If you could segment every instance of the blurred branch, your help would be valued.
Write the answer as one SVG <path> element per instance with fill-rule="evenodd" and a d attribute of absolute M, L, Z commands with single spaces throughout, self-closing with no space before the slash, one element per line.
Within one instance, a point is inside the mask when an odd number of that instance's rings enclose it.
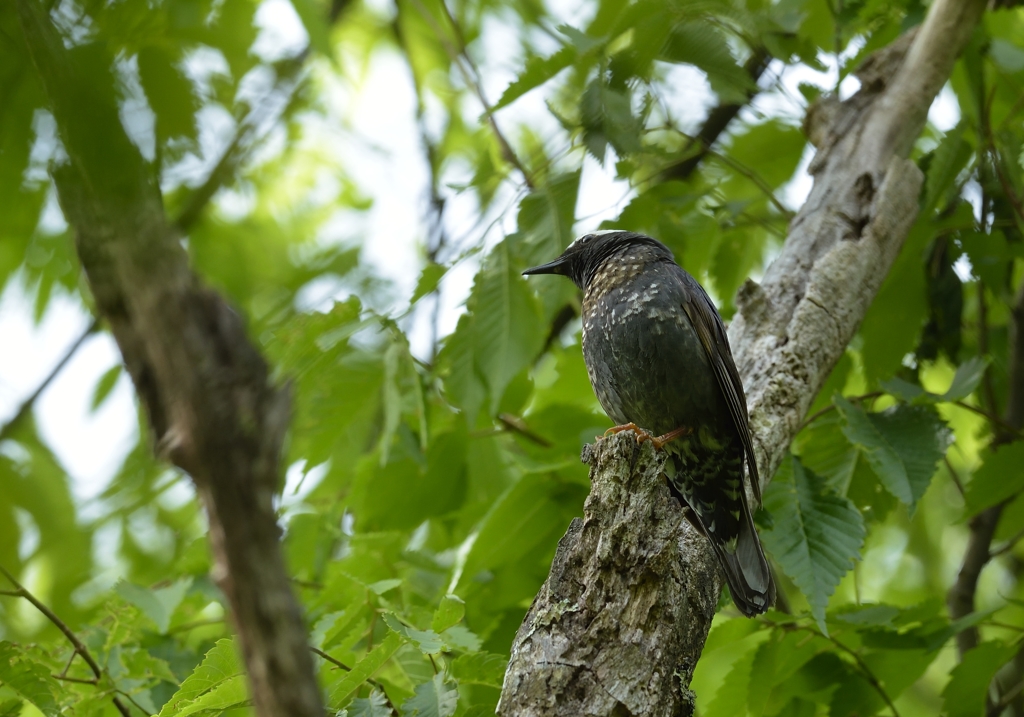
<path fill-rule="evenodd" d="M 983 510 L 970 521 L 970 532 L 961 567 L 956 580 L 947 594 L 947 602 L 951 617 L 955 620 L 974 612 L 977 587 L 981 572 L 995 554 L 990 548 L 1005 502 Z M 1010 313 L 1008 361 L 1009 373 L 1009 387 L 1003 421 L 1009 430 L 997 430 L 992 441 L 993 447 L 1019 439 L 1020 428 L 1024 423 L 1024 284 L 1018 291 Z M 957 644 L 960 657 L 979 643 L 981 637 L 977 627 L 970 627 L 957 635 Z M 983 321 L 982 334 L 988 331 Z M 979 283 L 979 293 L 985 288 Z M 993 391 L 990 400 L 995 400 Z"/>
<path fill-rule="evenodd" d="M 439 0 L 439 5 L 450 25 L 459 47 L 453 47 L 450 41 L 446 39 L 446 34 L 434 19 L 430 12 L 420 0 L 412 0 L 425 20 L 431 27 L 453 64 L 457 66 L 467 85 L 480 102 L 497 141 L 503 158 L 517 169 L 521 174 L 527 187 L 532 190 L 536 187 L 534 180 L 514 151 L 497 124 L 492 105 L 487 101 L 479 79 L 479 72 L 469 56 L 465 41 L 458 23 L 451 13 L 444 0 Z"/>
<path fill-rule="evenodd" d="M 745 105 L 733 103 L 724 103 L 718 105 L 711 110 L 700 130 L 690 141 L 684 152 L 695 149 L 695 153 L 678 163 L 664 170 L 661 176 L 662 181 L 683 181 L 689 178 L 731 122 Z M 772 58 L 769 52 L 763 47 L 756 47 L 744 65 L 744 70 L 755 86 L 768 66 Z M 748 102 L 756 95 L 757 90 L 751 90 L 746 93 Z"/>
<path fill-rule="evenodd" d="M 85 645 L 69 627 L 55 613 L 15 579 L 13 575 L 0 565 L 0 573 L 16 588 L 12 591 L 0 591 L 1 594 L 23 598 L 29 602 L 35 607 L 55 626 L 60 630 L 73 646 L 72 661 L 76 653 L 81 656 L 95 676 L 95 681 L 78 680 L 96 685 L 103 676 L 102 670 Z M 128 709 L 117 696 L 113 694 L 112 701 L 117 709 L 123 717 L 131 717 Z M 59 679 L 71 679 L 62 674 Z"/>
<path fill-rule="evenodd" d="M 297 98 L 297 89 L 302 83 L 302 71 L 310 51 L 308 46 L 296 56 L 283 61 L 277 65 L 277 79 L 273 87 L 251 111 L 239 122 L 233 137 L 203 184 L 191 193 L 173 224 L 183 233 L 187 233 L 199 218 L 207 205 L 219 190 L 235 178 L 236 172 L 250 150 L 254 148 L 263 132 L 288 112 Z M 286 94 L 287 99 L 280 103 L 280 108 L 271 100 L 282 93 Z"/>
<path fill-rule="evenodd" d="M 36 0 L 17 0 L 18 19 L 68 159 L 51 169 L 63 213 L 75 234 L 75 245 L 99 314 L 109 325 L 148 417 L 158 453 L 189 473 L 206 509 L 216 582 L 226 596 L 244 657 L 256 711 L 259 716 L 319 717 L 324 713 L 307 641 L 307 629 L 284 564 L 273 499 L 281 480 L 280 458 L 290 415 L 290 392 L 273 384 L 268 365 L 248 337 L 242 316 L 192 273 L 179 228 L 166 218 L 157 179 L 124 130 L 110 78 L 89 75 Z"/>
<path fill-rule="evenodd" d="M 94 319 L 88 327 L 70 347 L 49 374 L 36 389 L 20 406 L 12 418 L 0 428 L 0 441 L 8 438 L 10 434 L 31 410 L 35 402 L 67 364 L 89 336 L 98 329 L 99 321 Z"/>

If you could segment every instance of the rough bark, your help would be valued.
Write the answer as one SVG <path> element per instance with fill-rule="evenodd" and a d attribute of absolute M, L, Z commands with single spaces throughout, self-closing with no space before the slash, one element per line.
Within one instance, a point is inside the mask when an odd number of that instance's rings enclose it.
<path fill-rule="evenodd" d="M 818 151 L 808 171 L 815 177 L 812 192 L 792 223 L 782 252 L 769 268 L 761 285 L 748 281 L 737 296 L 739 311 L 728 331 L 738 368 L 744 381 L 758 465 L 766 479 L 776 471 L 815 396 L 856 331 L 916 218 L 922 175 L 906 157 L 924 125 L 927 112 L 984 9 L 982 0 L 935 0 L 922 26 L 869 58 L 857 73 L 862 88 L 847 101 L 825 97 L 809 113 L 804 127 Z M 669 506 L 654 514 L 661 484 L 629 470 L 633 449 L 623 440 L 601 442 L 591 469 L 592 491 L 582 522 L 575 522 L 559 545 L 550 575 L 516 636 L 498 710 L 500 715 L 673 715 L 693 713 L 687 686 L 708 631 L 721 582 L 708 545 Z M 651 570 L 645 573 L 637 561 L 651 555 Z M 616 494 L 621 504 L 608 509 L 603 502 Z M 647 484 L 653 496 L 633 496 Z M 668 526 L 652 525 L 662 514 Z M 668 615 L 675 628 L 662 629 Z"/>
<path fill-rule="evenodd" d="M 241 316 L 191 272 L 179 232 L 165 217 L 156 179 L 122 129 L 109 72 L 111 58 L 97 44 L 67 48 L 37 0 L 18 0 L 18 10 L 24 37 L 50 103 L 68 159 L 53 171 L 62 209 L 74 231 L 77 249 L 99 313 L 110 326 L 145 409 L 160 452 L 190 474 L 207 511 L 215 577 L 227 597 L 249 674 L 258 715 L 314 716 L 323 713 L 301 613 L 284 566 L 272 500 L 280 480 L 280 451 L 289 416 L 289 393 L 272 385 L 266 363 L 247 337 Z"/>

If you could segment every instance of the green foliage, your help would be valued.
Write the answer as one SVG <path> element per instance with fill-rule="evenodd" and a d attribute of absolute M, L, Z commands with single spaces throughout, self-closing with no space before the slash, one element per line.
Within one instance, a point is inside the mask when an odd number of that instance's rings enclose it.
<path fill-rule="evenodd" d="M 514 633 L 547 573 L 559 537 L 581 510 L 589 486 L 578 452 L 610 425 L 591 392 L 580 350 L 578 291 L 566 280 L 524 280 L 522 269 L 552 259 L 578 234 L 599 224 L 578 208 L 592 206 L 593 170 L 619 182 L 623 201 L 603 212 L 600 227 L 644 231 L 664 240 L 731 318 L 738 286 L 763 274 L 785 237 L 806 142 L 799 128 L 806 101 L 834 88 L 864 56 L 923 19 L 921 3 L 591 1 L 569 23 L 552 4 L 535 2 L 359 3 L 293 0 L 311 45 L 300 59 L 263 54 L 254 0 L 88 0 L 58 3 L 52 15 L 90 82 L 48 98 L 26 48 L 15 2 L 0 3 L 0 286 L 23 295 L 38 321 L 59 301 L 94 306 L 76 258 L 73 232 L 58 223 L 49 171 L 63 156 L 53 126 L 52 100 L 72 101 L 81 130 L 101 138 L 115 121 L 140 122 L 141 170 L 158 179 L 169 219 L 182 218 L 183 241 L 202 280 L 232 299 L 280 381 L 292 385 L 293 415 L 284 456 L 290 479 L 279 501 L 285 554 L 303 605 L 326 705 L 341 716 L 493 714 Z M 1019 433 L 1005 425 L 1011 317 L 1024 274 L 1024 131 L 1023 9 L 990 10 L 950 81 L 961 115 L 946 133 L 930 125 L 911 154 L 926 177 L 917 220 L 892 271 L 766 492 L 757 522 L 791 612 L 749 621 L 721 608 L 693 678 L 700 715 L 979 715 L 992 676 L 1019 651 L 1024 473 Z M 100 496 L 84 502 L 30 414 L 3 429 L 0 445 L 0 565 L 14 573 L 83 640 L 100 671 L 99 679 L 62 633 L 21 597 L 0 595 L 0 715 L 115 715 L 113 696 L 153 715 L 250 714 L 248 687 L 222 593 L 213 583 L 205 524 L 184 475 L 155 460 L 143 415 L 139 441 Z M 366 214 L 385 198 L 369 194 L 363 163 L 334 145 L 364 146 L 354 109 L 374 69 L 398 60 L 413 83 L 432 203 L 422 225 L 422 261 L 401 290 L 367 258 Z M 958 566 L 972 515 L 1005 504 L 996 533 L 998 555 L 979 583 L 976 613 L 953 622 L 941 601 Z M 701 148 L 693 141 L 708 105 L 745 105 L 690 173 L 676 173 Z M 434 337 L 436 299 L 458 297 L 467 266 L 475 275 L 453 333 Z M 86 90 L 114 93 L 123 114 L 96 123 L 78 100 Z M 93 410 L 107 403 L 124 370 L 118 365 L 103 373 L 90 395 Z M 825 86 L 787 87 L 787 78 L 835 64 Z M 959 661 L 952 638 L 971 627 L 983 641 Z M 138 150 L 96 142 L 94 160 L 105 167 L 110 153 Z M 756 83 L 747 68 L 763 50 L 772 62 Z M 698 74 L 711 90 L 697 102 L 687 83 Z M 494 86 L 498 67 L 513 75 Z"/>
<path fill-rule="evenodd" d="M 808 600 L 814 617 L 823 633 L 828 634 L 825 624 L 825 611 L 828 601 L 842 577 L 853 567 L 854 560 L 859 559 L 865 531 L 862 517 L 849 499 L 828 491 L 824 481 L 803 466 L 797 458 L 792 457 L 785 468 L 779 471 L 764 495 L 764 508 L 771 514 L 774 525 L 773 529 L 761 532 L 764 544 L 786 573 L 797 585 Z"/>

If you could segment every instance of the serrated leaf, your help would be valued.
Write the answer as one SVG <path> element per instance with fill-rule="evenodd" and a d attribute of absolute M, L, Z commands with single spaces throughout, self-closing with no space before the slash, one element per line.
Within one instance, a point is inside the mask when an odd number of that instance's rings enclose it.
<path fill-rule="evenodd" d="M 1017 647 L 997 642 L 984 642 L 965 653 L 959 665 L 952 669 L 951 678 L 942 693 L 945 708 L 944 713 L 950 717 L 976 717 L 984 713 L 986 697 L 993 674 L 1017 652 Z"/>
<path fill-rule="evenodd" d="M 449 647 L 462 650 L 469 652 L 474 652 L 479 650 L 482 644 L 481 639 L 464 625 L 455 625 L 441 632 L 441 637 Z"/>
<path fill-rule="evenodd" d="M 442 674 L 438 674 L 429 682 L 416 686 L 415 691 L 415 696 L 405 701 L 402 706 L 403 713 L 412 717 L 451 717 L 456 711 L 458 700 L 458 690 L 454 684 L 446 683 Z"/>
<path fill-rule="evenodd" d="M 391 717 L 393 712 L 389 705 L 386 697 L 380 690 L 374 689 L 368 698 L 356 698 L 347 709 L 339 713 L 339 717 Z"/>
<path fill-rule="evenodd" d="M 706 73 L 710 84 L 722 102 L 743 103 L 747 101 L 746 92 L 754 90 L 755 86 L 747 73 L 737 64 L 724 35 L 707 22 L 685 22 L 674 25 L 660 57 L 666 61 L 692 64 Z"/>
<path fill-rule="evenodd" d="M 1011 497 L 1024 489 L 1024 443 L 1017 442 L 1001 446 L 996 451 L 985 453 L 983 465 L 976 470 L 966 492 L 966 503 L 969 514 L 973 515 L 990 506 L 995 505 Z"/>
<path fill-rule="evenodd" d="M 577 57 L 577 51 L 573 45 L 565 45 L 553 54 L 545 58 L 535 57 L 528 58 L 522 71 L 515 80 L 510 83 L 493 109 L 498 110 L 510 104 L 520 97 L 550 80 L 562 70 L 569 66 Z"/>
<path fill-rule="evenodd" d="M 158 717 L 170 717 L 174 715 L 190 714 L 196 710 L 185 712 L 192 706 L 202 701 L 205 696 L 226 685 L 225 689 L 202 703 L 227 701 L 238 695 L 239 677 L 241 686 L 245 689 L 244 671 L 234 640 L 225 638 L 218 641 L 206 654 L 202 662 L 184 681 L 179 688 L 161 709 Z"/>
<path fill-rule="evenodd" d="M 824 480 L 805 468 L 795 456 L 783 463 L 789 470 L 780 470 L 764 494 L 764 507 L 774 516 L 774 529 L 760 532 L 762 541 L 778 563 L 805 595 L 820 629 L 826 634 L 825 613 L 829 598 L 845 574 L 852 568 L 864 541 L 865 531 L 862 517 L 851 501 L 827 490 Z"/>
<path fill-rule="evenodd" d="M 16 646 L 9 642 L 3 640 L 0 644 L 0 683 L 16 693 L 34 706 L 47 717 L 57 717 L 61 712 L 55 696 L 62 693 L 60 685 L 51 677 L 49 669 L 24 655 Z"/>
<path fill-rule="evenodd" d="M 432 620 L 431 626 L 434 631 L 439 633 L 455 625 L 461 621 L 465 613 L 465 602 L 456 595 L 450 594 L 443 596 L 438 607 L 435 611 Z"/>
<path fill-rule="evenodd" d="M 504 673 L 508 663 L 508 659 L 502 656 L 485 652 L 476 652 L 460 656 L 451 663 L 452 676 L 456 678 L 460 684 L 480 684 L 500 688 L 503 682 Z"/>
<path fill-rule="evenodd" d="M 440 635 L 432 630 L 424 631 L 409 627 L 401 623 L 396 616 L 390 613 L 385 613 L 382 618 L 389 628 L 409 642 L 413 643 L 425 654 L 431 655 L 440 653 L 444 647 L 444 643 Z"/>
<path fill-rule="evenodd" d="M 189 704 L 179 705 L 179 708 L 168 714 L 178 717 L 211 712 L 219 714 L 225 710 L 244 706 L 250 703 L 248 688 L 248 681 L 246 675 L 236 675 L 225 680 L 209 691 L 204 693 Z"/>
<path fill-rule="evenodd" d="M 336 683 L 330 689 L 329 705 L 336 708 L 346 703 L 366 681 L 372 677 L 403 645 L 403 639 L 395 632 L 389 632 L 385 639 L 364 657 L 357 664 Z"/>
<path fill-rule="evenodd" d="M 908 507 L 911 513 L 928 486 L 936 468 L 951 440 L 951 433 L 932 408 L 900 404 L 881 413 L 868 414 L 839 395 L 833 401 L 845 422 L 842 430 L 849 440 L 860 449 L 877 475 L 883 486 Z"/>
<path fill-rule="evenodd" d="M 90 410 L 95 411 L 109 396 L 121 375 L 123 368 L 120 363 L 105 371 L 97 383 L 90 404 Z"/>
<path fill-rule="evenodd" d="M 166 633 L 169 627 L 172 616 L 191 586 L 193 578 L 187 577 L 179 580 L 167 587 L 150 590 L 122 580 L 116 585 L 115 590 L 123 599 L 137 607 L 155 623 L 160 633 Z"/>

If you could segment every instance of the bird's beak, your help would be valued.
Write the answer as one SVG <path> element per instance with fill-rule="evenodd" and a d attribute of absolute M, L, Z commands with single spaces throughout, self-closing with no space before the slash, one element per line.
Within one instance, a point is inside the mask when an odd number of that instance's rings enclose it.
<path fill-rule="evenodd" d="M 567 275 L 569 262 L 563 255 L 553 261 L 545 264 L 530 268 L 522 272 L 525 275 L 550 274 L 554 274 Z"/>

